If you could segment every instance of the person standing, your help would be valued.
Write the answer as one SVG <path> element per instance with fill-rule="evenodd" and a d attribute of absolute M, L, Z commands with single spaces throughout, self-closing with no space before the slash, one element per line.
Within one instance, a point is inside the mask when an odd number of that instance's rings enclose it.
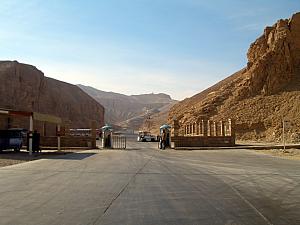
<path fill-rule="evenodd" d="M 167 136 L 166 132 L 163 128 L 161 138 L 161 145 L 162 149 L 165 149 Z"/>

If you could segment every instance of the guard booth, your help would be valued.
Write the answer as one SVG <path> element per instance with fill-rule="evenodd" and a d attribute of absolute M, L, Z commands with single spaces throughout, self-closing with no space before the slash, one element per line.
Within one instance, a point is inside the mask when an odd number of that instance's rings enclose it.
<path fill-rule="evenodd" d="M 164 130 L 166 134 L 166 141 L 165 146 L 166 148 L 170 148 L 171 146 L 171 126 L 167 124 L 165 124 L 161 126 L 160 129 L 160 136 L 161 138 L 162 134 Z M 161 143 L 161 139 L 160 138 L 159 147 L 160 148 Z"/>
<path fill-rule="evenodd" d="M 111 126 L 107 125 L 106 125 L 101 128 L 102 132 L 102 147 L 105 148 L 110 148 L 114 147 L 112 145 L 112 138 L 113 130 Z"/>

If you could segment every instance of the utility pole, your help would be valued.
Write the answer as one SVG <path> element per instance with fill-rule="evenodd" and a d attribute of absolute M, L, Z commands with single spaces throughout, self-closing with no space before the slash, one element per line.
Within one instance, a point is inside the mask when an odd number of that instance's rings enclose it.
<path fill-rule="evenodd" d="M 286 129 L 289 129 L 291 125 L 290 121 L 289 121 L 284 118 L 283 117 L 282 122 L 283 126 L 282 124 L 283 129 L 282 136 L 283 134 L 282 141 L 283 139 L 284 152 L 286 149 L 286 139 L 285 137 Z"/>
<path fill-rule="evenodd" d="M 286 147 L 285 144 L 285 120 L 284 117 L 282 120 L 283 128 L 282 136 L 283 135 L 282 137 L 284 149 L 284 152 Z"/>

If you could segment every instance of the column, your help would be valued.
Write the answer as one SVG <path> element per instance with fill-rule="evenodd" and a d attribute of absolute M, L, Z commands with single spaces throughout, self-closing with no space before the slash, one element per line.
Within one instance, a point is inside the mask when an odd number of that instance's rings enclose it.
<path fill-rule="evenodd" d="M 224 136 L 224 126 L 223 121 L 220 121 L 220 136 Z"/>
<path fill-rule="evenodd" d="M 232 124 L 231 119 L 228 119 L 228 128 L 229 134 L 227 135 L 231 136 L 232 134 L 231 129 L 232 131 Z"/>
<path fill-rule="evenodd" d="M 215 120 L 213 123 L 213 130 L 214 136 L 217 136 L 217 126 Z"/>
<path fill-rule="evenodd" d="M 172 133 L 171 134 L 173 135 L 170 135 L 174 137 L 178 136 L 179 132 L 179 124 L 178 120 L 173 120 Z"/>
<path fill-rule="evenodd" d="M 30 142 L 28 144 L 29 148 L 29 155 L 32 155 L 33 141 L 32 137 L 33 139 L 33 115 L 30 115 L 30 119 L 29 134 L 28 132 L 29 137 L 28 141 Z"/>
<path fill-rule="evenodd" d="M 57 146 L 59 152 L 61 149 L 61 133 L 60 124 L 58 124 L 57 127 Z"/>
<path fill-rule="evenodd" d="M 211 136 L 211 124 L 209 119 L 207 122 L 207 136 Z"/>

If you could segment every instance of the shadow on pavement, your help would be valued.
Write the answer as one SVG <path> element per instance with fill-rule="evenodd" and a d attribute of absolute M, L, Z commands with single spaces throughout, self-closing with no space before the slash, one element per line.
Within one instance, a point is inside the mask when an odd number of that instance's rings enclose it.
<path fill-rule="evenodd" d="M 0 159 L 17 160 L 28 161 L 40 159 L 63 159 L 76 160 L 80 160 L 91 156 L 95 154 L 97 153 L 84 153 L 68 151 L 69 152 L 65 151 L 58 152 L 60 151 L 54 151 L 44 152 L 34 153 L 31 157 L 27 151 L 13 152 L 15 151 L 3 151 L 1 152 L 0 153 Z"/>
<path fill-rule="evenodd" d="M 47 159 L 55 159 L 72 160 L 81 160 L 92 156 L 96 154 L 97 153 L 74 153 L 72 154 L 67 154 L 55 156 L 50 157 Z"/>

